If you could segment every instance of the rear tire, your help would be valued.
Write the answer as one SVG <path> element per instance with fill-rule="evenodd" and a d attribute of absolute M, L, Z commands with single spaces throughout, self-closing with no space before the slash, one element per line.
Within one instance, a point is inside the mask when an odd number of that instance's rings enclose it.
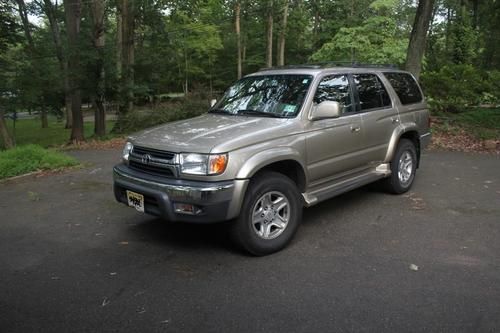
<path fill-rule="evenodd" d="M 295 183 L 287 177 L 277 172 L 263 172 L 252 179 L 244 199 L 239 217 L 233 223 L 231 227 L 231 234 L 234 241 L 246 251 L 257 256 L 267 255 L 283 249 L 292 239 L 302 218 L 302 211 L 303 207 L 299 192 Z"/>
<path fill-rule="evenodd" d="M 414 143 L 407 139 L 401 139 L 399 143 L 390 165 L 391 171 L 391 175 L 383 181 L 387 191 L 394 194 L 401 194 L 407 192 L 412 186 L 415 176 L 417 164 L 417 158 L 416 149 Z"/>

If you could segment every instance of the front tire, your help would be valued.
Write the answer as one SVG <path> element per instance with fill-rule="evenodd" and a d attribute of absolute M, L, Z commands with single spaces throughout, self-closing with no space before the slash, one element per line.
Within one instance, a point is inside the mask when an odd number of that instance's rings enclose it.
<path fill-rule="evenodd" d="M 292 239 L 302 218 L 302 202 L 296 184 L 289 178 L 277 172 L 263 172 L 251 180 L 242 207 L 240 215 L 233 223 L 231 232 L 233 240 L 244 249 L 254 255 L 261 256 L 276 252 L 284 248 Z"/>
<path fill-rule="evenodd" d="M 417 163 L 417 158 L 416 149 L 414 143 L 407 139 L 401 139 L 391 162 L 391 176 L 385 179 L 385 186 L 388 191 L 394 194 L 401 194 L 407 192 L 411 187 L 415 178 Z"/>

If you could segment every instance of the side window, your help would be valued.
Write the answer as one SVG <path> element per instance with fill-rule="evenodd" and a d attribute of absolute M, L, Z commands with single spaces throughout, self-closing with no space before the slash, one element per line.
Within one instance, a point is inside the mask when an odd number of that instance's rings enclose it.
<path fill-rule="evenodd" d="M 357 88 L 361 110 L 365 110 L 390 106 L 391 104 L 390 98 L 385 88 L 378 77 L 373 74 L 354 74 L 353 77 Z"/>
<path fill-rule="evenodd" d="M 342 113 L 346 113 L 354 111 L 352 103 L 351 92 L 347 75 L 332 75 L 324 77 L 318 86 L 314 99 L 314 103 L 320 103 L 324 101 L 335 101 L 339 102 L 341 107 Z"/>
<path fill-rule="evenodd" d="M 384 74 L 391 84 L 403 105 L 418 103 L 422 101 L 423 97 L 421 93 L 417 83 L 414 78 L 410 74 L 406 73 L 390 73 L 384 73 Z"/>

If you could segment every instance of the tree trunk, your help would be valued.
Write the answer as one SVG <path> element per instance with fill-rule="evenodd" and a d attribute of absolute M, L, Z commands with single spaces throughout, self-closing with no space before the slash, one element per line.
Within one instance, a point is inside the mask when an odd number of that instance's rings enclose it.
<path fill-rule="evenodd" d="M 320 44 L 318 47 L 319 42 L 320 22 L 321 18 L 319 6 L 315 1 L 312 2 L 314 14 L 313 33 L 313 44 L 314 48 L 320 48 Z"/>
<path fill-rule="evenodd" d="M 479 26 L 479 0 L 472 0 L 473 6 L 473 26 L 476 31 L 478 30 Z"/>
<path fill-rule="evenodd" d="M 240 11 L 241 7 L 239 2 L 236 2 L 235 7 L 235 26 L 237 41 L 237 77 L 239 80 L 242 76 L 242 53 L 241 44 L 240 23 Z"/>
<path fill-rule="evenodd" d="M 41 119 L 41 127 L 44 128 L 48 128 L 48 118 L 47 111 L 45 105 L 42 105 L 41 110 L 41 115 L 40 113 Z"/>
<path fill-rule="evenodd" d="M 4 113 L 2 109 L 0 109 L 0 133 L 2 137 L 4 143 L 4 147 L 7 149 L 13 148 L 14 144 L 13 145 L 13 140 L 9 132 L 8 131 L 6 123 L 4 117 Z"/>
<path fill-rule="evenodd" d="M 451 24 L 451 8 L 448 8 L 447 11 L 446 25 L 445 38 L 445 53 L 448 57 L 450 53 L 450 44 Z"/>
<path fill-rule="evenodd" d="M 269 0 L 268 16 L 267 23 L 267 42 L 266 61 L 266 67 L 272 67 L 273 44 L 273 0 Z"/>
<path fill-rule="evenodd" d="M 121 0 L 121 31 L 122 43 L 121 64 L 122 62 L 121 71 L 121 100 L 119 114 L 119 123 L 123 116 L 133 109 L 133 103 L 134 95 L 133 91 L 134 81 L 134 61 L 135 56 L 134 49 L 135 11 L 134 0 Z"/>
<path fill-rule="evenodd" d="M 283 11 L 282 25 L 278 44 L 278 58 L 277 65 L 280 66 L 284 66 L 285 62 L 285 47 L 286 33 L 287 25 L 288 7 L 289 5 L 288 0 L 286 0 Z"/>
<path fill-rule="evenodd" d="M 93 44 L 96 50 L 97 54 L 95 65 L 95 84 L 93 96 L 93 102 L 95 110 L 94 132 L 96 136 L 101 137 L 106 134 L 105 121 L 106 112 L 105 107 L 105 80 L 104 57 L 105 35 L 105 28 L 104 24 L 105 14 L 105 7 L 104 0 L 96 0 L 91 3 L 91 8 L 93 23 Z"/>
<path fill-rule="evenodd" d="M 427 34 L 435 0 L 420 0 L 418 6 L 412 30 L 408 49 L 405 69 L 414 74 L 418 80 L 421 70 L 421 64 L 425 50 Z"/>
<path fill-rule="evenodd" d="M 119 80 L 121 78 L 121 74 L 122 60 L 121 62 L 123 44 L 122 31 L 122 20 L 121 16 L 122 16 L 121 10 L 122 0 L 117 0 L 117 9 L 116 20 L 117 24 L 116 31 L 117 29 L 116 35 L 117 39 L 116 40 L 116 64 L 117 76 Z"/>
<path fill-rule="evenodd" d="M 24 33 L 27 40 L 31 55 L 33 56 L 35 51 L 34 46 L 34 44 L 29 26 L 28 14 L 27 13 L 26 6 L 24 0 L 16 0 L 18 7 L 19 13 L 23 27 Z"/>
<path fill-rule="evenodd" d="M 70 138 L 70 142 L 77 143 L 84 141 L 83 120 L 83 115 L 81 109 L 81 95 L 80 86 L 78 78 L 78 74 L 80 69 L 80 61 L 78 49 L 79 45 L 79 40 L 81 16 L 81 0 L 64 0 L 66 27 L 68 42 L 69 53 L 68 54 L 68 61 L 69 83 L 71 102 L 71 111 L 73 119 L 72 129 Z"/>
<path fill-rule="evenodd" d="M 65 129 L 69 129 L 72 128 L 73 120 L 71 109 L 71 95 L 70 93 L 69 78 L 67 77 L 68 73 L 64 79 L 65 99 L 65 112 L 66 118 Z M 67 69 L 68 65 L 66 60 L 64 66 L 67 72 Z"/>

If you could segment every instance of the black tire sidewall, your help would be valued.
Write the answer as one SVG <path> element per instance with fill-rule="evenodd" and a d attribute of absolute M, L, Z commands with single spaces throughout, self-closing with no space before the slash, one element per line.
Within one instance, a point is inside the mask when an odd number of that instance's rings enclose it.
<path fill-rule="evenodd" d="M 406 139 L 402 139 L 398 145 L 396 152 L 391 163 L 391 174 L 389 186 L 389 190 L 394 193 L 399 194 L 407 192 L 412 186 L 415 178 L 417 161 L 415 145 L 411 141 Z M 412 158 L 413 167 L 412 168 L 412 173 L 409 181 L 405 185 L 401 182 L 398 175 L 399 161 L 401 157 L 406 151 L 409 152 Z"/>
<path fill-rule="evenodd" d="M 240 216 L 237 218 L 233 227 L 233 239 L 247 251 L 254 255 L 266 255 L 278 251 L 283 248 L 289 243 L 296 231 L 302 217 L 302 203 L 300 199 L 300 194 L 295 184 L 287 177 L 281 174 L 274 172 L 266 172 L 253 178 L 250 183 L 241 209 Z M 272 191 L 277 191 L 282 193 L 288 199 L 290 206 L 290 218 L 286 227 L 282 234 L 273 239 L 261 239 L 255 232 L 252 225 L 252 215 L 254 206 L 259 198 L 264 194 Z"/>

